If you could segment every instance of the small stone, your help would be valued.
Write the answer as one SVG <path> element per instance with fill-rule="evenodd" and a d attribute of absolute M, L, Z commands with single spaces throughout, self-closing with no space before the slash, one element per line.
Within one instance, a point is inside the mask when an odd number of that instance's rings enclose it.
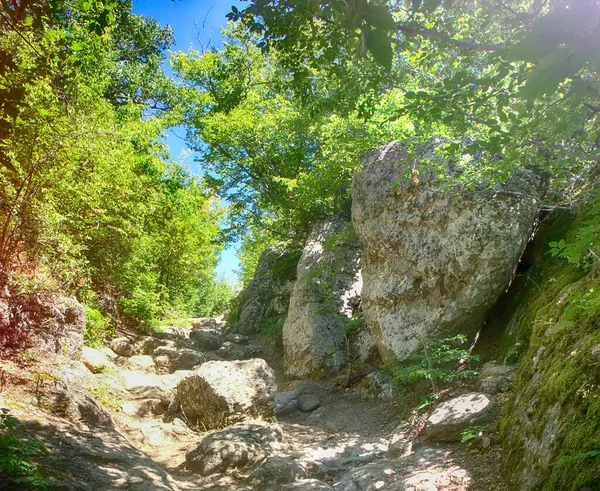
<path fill-rule="evenodd" d="M 298 399 L 299 403 L 299 407 L 300 411 L 305 412 L 311 412 L 317 409 L 320 405 L 320 401 L 318 397 L 312 394 L 303 394 Z"/>
<path fill-rule="evenodd" d="M 222 346 L 223 342 L 221 336 L 213 332 L 202 330 L 192 330 L 190 334 L 190 340 L 192 340 L 199 350 L 212 351 L 218 350 Z"/>

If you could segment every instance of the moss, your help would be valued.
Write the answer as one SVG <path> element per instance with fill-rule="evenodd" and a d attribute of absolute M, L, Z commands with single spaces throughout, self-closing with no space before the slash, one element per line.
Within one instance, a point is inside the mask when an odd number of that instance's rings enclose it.
<path fill-rule="evenodd" d="M 585 487 L 600 489 L 600 370 L 592 355 L 592 349 L 600 344 L 600 281 L 597 269 L 580 269 L 562 260 L 550 257 L 547 244 L 557 236 L 570 237 L 584 217 L 567 217 L 563 215 L 539 235 L 535 264 L 520 281 L 513 286 L 512 303 L 507 311 L 506 320 L 517 326 L 503 338 L 505 354 L 510 352 L 510 342 L 521 344 L 517 383 L 501 420 L 501 432 L 504 450 L 503 459 L 506 473 L 515 489 L 578 490 Z"/>

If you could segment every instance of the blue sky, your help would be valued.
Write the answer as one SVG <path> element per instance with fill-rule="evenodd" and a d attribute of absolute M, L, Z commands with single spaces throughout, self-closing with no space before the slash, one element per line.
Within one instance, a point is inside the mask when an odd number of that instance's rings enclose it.
<path fill-rule="evenodd" d="M 231 9 L 232 4 L 242 8 L 248 4 L 237 0 L 178 0 L 174 2 L 167 0 L 133 0 L 133 12 L 137 14 L 151 16 L 163 25 L 170 25 L 173 29 L 176 40 L 176 45 L 172 47 L 172 51 L 188 51 L 190 47 L 199 50 L 203 47 L 222 45 L 220 27 L 226 24 L 226 15 Z M 166 142 L 170 148 L 174 159 L 188 166 L 195 173 L 199 172 L 198 166 L 194 161 L 194 154 L 187 149 L 184 141 L 185 129 L 180 127 L 172 130 L 166 135 Z M 235 255 L 236 251 L 236 245 L 232 245 L 222 253 L 216 274 L 234 283 L 238 280 L 235 273 L 239 266 L 239 262 Z M 170 68 L 166 67 L 167 73 L 171 73 Z"/>

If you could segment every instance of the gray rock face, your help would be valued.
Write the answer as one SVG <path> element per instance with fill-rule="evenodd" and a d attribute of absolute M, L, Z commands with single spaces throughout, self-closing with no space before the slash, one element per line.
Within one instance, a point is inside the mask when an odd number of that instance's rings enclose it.
<path fill-rule="evenodd" d="M 137 353 L 141 355 L 152 355 L 155 349 L 166 344 L 166 341 L 150 336 L 140 336 L 134 344 Z"/>
<path fill-rule="evenodd" d="M 180 382 L 177 388 L 181 409 L 188 421 L 202 425 L 206 429 L 222 428 L 233 422 L 241 421 L 249 417 L 260 417 L 272 414 L 272 400 L 277 389 L 274 372 L 262 358 L 240 361 L 214 361 L 205 363 Z"/>
<path fill-rule="evenodd" d="M 302 377 L 310 375 L 325 375 L 329 372 L 340 368 L 345 362 L 345 339 L 346 327 L 345 320 L 352 316 L 356 297 L 360 295 L 362 284 L 360 272 L 360 247 L 349 223 L 342 221 L 327 221 L 316 224 L 307 241 L 298 265 L 297 278 L 292 294 L 287 318 L 283 328 L 283 340 L 286 369 L 287 373 L 295 377 Z"/>
<path fill-rule="evenodd" d="M 280 425 L 258 422 L 244 424 L 237 424 L 211 434 L 204 438 L 195 449 L 188 451 L 186 455 L 186 468 L 204 475 L 208 475 L 219 472 L 223 472 L 230 468 L 238 468 L 253 464 L 270 454 L 282 439 L 283 433 Z"/>
<path fill-rule="evenodd" d="M 434 441 L 459 441 L 461 437 L 461 433 L 472 426 L 485 424 L 494 418 L 497 407 L 496 401 L 486 394 L 478 393 L 469 393 L 452 399 L 441 404 L 432 414 L 427 421 L 426 432 L 427 438 Z"/>
<path fill-rule="evenodd" d="M 363 277 L 362 306 L 366 322 L 374 335 L 384 360 L 393 354 L 402 360 L 416 349 L 423 338 L 430 336 L 440 337 L 473 332 L 479 327 L 486 313 L 510 283 L 537 216 L 540 181 L 534 176 L 522 172 L 509 180 L 501 189 L 477 193 L 442 190 L 440 183 L 426 171 L 423 161 L 436 158 L 432 149 L 413 155 L 396 142 L 366 153 L 363 168 L 355 174 L 353 182 L 353 224 L 363 246 Z"/>
<path fill-rule="evenodd" d="M 297 254 L 280 250 L 272 247 L 265 250 L 259 259 L 253 279 L 246 289 L 240 293 L 234 303 L 235 305 L 229 317 L 235 320 L 230 323 L 231 331 L 241 334 L 250 334 L 257 333 L 268 318 L 284 316 L 288 309 L 289 299 L 296 276 Z"/>
<path fill-rule="evenodd" d="M 134 345 L 131 340 L 125 337 L 114 338 L 109 344 L 109 347 L 117 354 L 121 356 L 128 357 L 135 355 L 136 350 Z"/>

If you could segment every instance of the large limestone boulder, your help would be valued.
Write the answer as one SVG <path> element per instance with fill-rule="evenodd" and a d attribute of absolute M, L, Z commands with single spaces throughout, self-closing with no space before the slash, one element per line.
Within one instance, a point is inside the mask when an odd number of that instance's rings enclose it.
<path fill-rule="evenodd" d="M 360 246 L 350 223 L 340 220 L 319 222 L 314 228 L 307 241 L 297 267 L 297 279 L 292 292 L 288 314 L 283 330 L 283 340 L 286 369 L 288 374 L 297 377 L 325 375 L 329 372 L 340 368 L 345 363 L 345 344 L 348 321 L 352 316 L 362 285 L 360 270 Z"/>
<path fill-rule="evenodd" d="M 235 300 L 230 314 L 229 327 L 231 331 L 243 334 L 257 333 L 267 320 L 273 318 L 281 318 L 286 314 L 293 285 L 296 278 L 296 267 L 299 257 L 298 252 L 289 252 L 272 247 L 267 249 L 261 254 L 253 279 L 246 289 L 241 292 Z"/>
<path fill-rule="evenodd" d="M 262 358 L 240 361 L 211 361 L 202 365 L 180 382 L 177 388 L 181 410 L 189 422 L 197 424 L 206 429 L 222 428 L 232 423 L 241 421 L 249 417 L 256 417 L 267 416 L 273 414 L 272 401 L 277 389 L 274 372 Z"/>
<path fill-rule="evenodd" d="M 403 360 L 418 347 L 423 338 L 476 332 L 489 309 L 505 291 L 512 279 L 520 257 L 528 241 L 539 210 L 538 200 L 540 181 L 532 173 L 518 172 L 501 187 L 490 191 L 472 192 L 445 189 L 427 169 L 425 162 L 433 161 L 451 172 L 456 172 L 458 167 L 436 160 L 433 147 L 411 154 L 397 142 L 366 153 L 363 168 L 355 174 L 353 182 L 353 223 L 363 247 L 363 277 L 362 306 L 366 322 L 376 339 L 380 351 L 385 360 L 393 354 Z"/>
<path fill-rule="evenodd" d="M 260 422 L 237 424 L 206 436 L 196 447 L 186 453 L 186 464 L 187 468 L 202 475 L 208 475 L 218 472 L 222 472 L 228 469 L 248 466 L 256 463 L 265 458 L 277 447 L 277 443 L 281 441 L 283 436 L 282 430 L 279 425 Z"/>
<path fill-rule="evenodd" d="M 492 397 L 482 393 L 468 393 L 447 401 L 438 406 L 427 421 L 426 428 L 426 434 L 428 439 L 436 441 L 459 441 L 461 438 L 461 433 L 470 427 L 487 423 L 493 419 L 496 415 L 497 403 Z"/>

